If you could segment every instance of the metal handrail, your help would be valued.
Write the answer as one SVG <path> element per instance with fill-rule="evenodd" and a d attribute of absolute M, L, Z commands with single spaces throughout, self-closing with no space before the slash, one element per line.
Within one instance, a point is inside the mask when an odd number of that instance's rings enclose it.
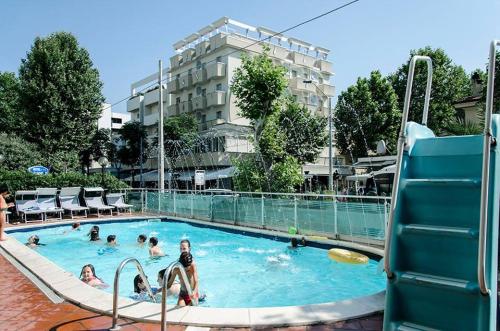
<path fill-rule="evenodd" d="M 493 97 L 495 73 L 496 51 L 496 46 L 500 45 L 500 40 L 493 40 L 490 45 L 489 60 L 488 77 L 486 103 L 483 149 L 482 177 L 481 188 L 480 231 L 479 236 L 478 259 L 477 274 L 478 272 L 478 281 L 481 293 L 484 295 L 490 295 L 490 290 L 486 284 L 485 273 L 485 267 L 486 261 L 485 250 L 487 242 L 487 238 L 486 234 L 488 219 L 488 201 L 490 154 L 490 146 L 492 142 L 492 120 L 491 120 L 493 108 Z"/>
<path fill-rule="evenodd" d="M 406 128 L 411 98 L 412 89 L 415 67 L 416 62 L 421 60 L 427 62 L 427 81 L 426 88 L 422 121 L 422 125 L 426 125 L 427 123 L 429 105 L 432 80 L 432 74 L 433 70 L 432 65 L 432 60 L 427 56 L 414 55 L 410 61 L 408 75 L 401 125 L 398 142 L 398 151 L 396 163 L 396 168 L 392 193 L 392 201 L 387 229 L 384 258 L 384 267 L 388 278 L 392 278 L 393 274 L 390 267 L 390 249 L 394 216 L 397 204 L 397 195 L 399 188 L 400 174 L 403 156 L 404 148 L 406 141 Z"/>
<path fill-rule="evenodd" d="M 167 289 L 167 285 L 170 274 L 172 270 L 178 269 L 180 273 L 180 281 L 184 283 L 185 288 L 190 296 L 193 294 L 190 284 L 183 266 L 180 262 L 174 261 L 166 268 L 162 284 L 162 290 L 161 313 L 161 331 L 167 331 L 166 312 L 167 312 L 166 307 Z M 196 306 L 198 304 L 197 299 L 193 300 L 193 302 Z"/>
<path fill-rule="evenodd" d="M 116 271 L 114 280 L 113 303 L 113 314 L 112 327 L 108 330 L 119 330 L 120 326 L 117 325 L 118 321 L 118 302 L 119 282 L 119 278 L 122 271 L 126 264 L 131 263 L 135 264 L 144 282 L 149 296 L 151 297 L 152 301 L 156 303 L 151 287 L 142 267 L 139 261 L 135 258 L 127 258 L 121 262 Z"/>

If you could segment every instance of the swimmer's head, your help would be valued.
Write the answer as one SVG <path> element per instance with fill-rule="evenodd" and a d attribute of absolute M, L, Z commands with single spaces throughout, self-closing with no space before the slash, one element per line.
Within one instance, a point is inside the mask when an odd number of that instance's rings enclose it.
<path fill-rule="evenodd" d="M 145 286 L 144 281 L 141 276 L 142 275 L 136 275 L 134 279 L 134 292 L 137 293 L 141 293 L 141 291 L 145 289 Z"/>
<path fill-rule="evenodd" d="M 97 278 L 94 267 L 92 264 L 88 264 L 83 266 L 81 271 L 80 278 L 84 281 L 88 281 L 92 279 L 93 278 Z"/>
<path fill-rule="evenodd" d="M 137 239 L 137 242 L 141 244 L 145 243 L 147 239 L 147 236 L 143 234 L 140 234 Z"/>
<path fill-rule="evenodd" d="M 298 240 L 296 238 L 292 238 L 291 241 L 292 248 L 293 247 L 295 248 L 298 247 Z"/>
<path fill-rule="evenodd" d="M 158 242 L 158 239 L 156 237 L 152 237 L 149 239 L 149 243 L 151 247 L 153 247 L 157 246 Z"/>
<path fill-rule="evenodd" d="M 108 235 L 107 239 L 107 243 L 110 244 L 116 244 L 116 235 Z"/>
<path fill-rule="evenodd" d="M 189 267 L 192 263 L 193 259 L 191 253 L 187 252 L 182 252 L 180 256 L 179 261 L 183 266 L 185 268 Z"/>
<path fill-rule="evenodd" d="M 182 239 L 180 243 L 180 251 L 181 253 L 186 252 L 190 252 L 191 248 L 191 245 L 189 240 L 187 239 Z"/>
<path fill-rule="evenodd" d="M 28 238 L 28 243 L 32 244 L 37 245 L 39 244 L 39 240 L 40 240 L 38 236 L 37 235 L 33 235 Z"/>
<path fill-rule="evenodd" d="M 80 224 L 81 223 L 76 222 L 72 224 L 72 228 L 75 229 L 79 228 Z"/>
<path fill-rule="evenodd" d="M 162 287 L 163 285 L 163 280 L 166 270 L 167 269 L 163 269 L 158 272 L 157 280 L 159 287 Z"/>

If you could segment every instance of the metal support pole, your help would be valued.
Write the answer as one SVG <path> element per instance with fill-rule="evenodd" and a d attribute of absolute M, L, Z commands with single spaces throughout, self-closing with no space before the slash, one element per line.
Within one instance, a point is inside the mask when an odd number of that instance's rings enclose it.
<path fill-rule="evenodd" d="M 163 111 L 163 94 L 162 79 L 163 73 L 162 64 L 162 60 L 159 60 L 159 82 L 158 80 L 159 86 L 159 119 L 158 123 L 159 127 L 158 134 L 158 143 L 159 149 L 158 153 L 159 169 L 158 168 L 159 174 L 159 183 L 158 188 L 162 194 L 164 190 L 164 167 L 165 169 L 164 160 L 164 146 L 163 123 L 164 116 Z"/>
<path fill-rule="evenodd" d="M 143 166 L 144 162 L 143 157 L 143 138 L 141 134 L 140 139 L 140 188 L 144 188 L 143 170 Z M 140 122 L 142 127 L 144 124 L 144 102 L 143 98 L 145 98 L 141 95 L 139 95 L 139 106 Z"/>
<path fill-rule="evenodd" d="M 193 218 L 194 214 L 194 199 L 195 195 L 191 193 L 190 196 L 191 197 L 190 202 L 190 217 Z"/>
<path fill-rule="evenodd" d="M 147 191 L 141 190 L 141 213 L 144 213 L 144 204 L 146 198 L 147 200 Z"/>
<path fill-rule="evenodd" d="M 173 214 L 176 215 L 176 193 L 177 195 L 176 191 L 173 191 Z"/>
<path fill-rule="evenodd" d="M 297 220 L 298 216 L 297 205 L 297 198 L 298 197 L 294 196 L 294 226 L 296 230 L 297 228 Z"/>
<path fill-rule="evenodd" d="M 233 196 L 233 222 L 236 226 L 237 222 L 237 208 L 236 210 L 237 206 L 237 196 L 239 195 L 235 194 Z"/>
<path fill-rule="evenodd" d="M 338 238 L 339 234 L 338 233 L 338 223 L 337 204 L 337 200 L 335 196 L 333 200 L 334 208 L 334 230 L 335 238 Z"/>
<path fill-rule="evenodd" d="M 333 173 L 332 156 L 333 158 L 332 151 L 332 112 L 331 97 L 328 97 L 328 106 L 329 110 L 328 117 L 329 137 L 329 146 L 328 155 L 329 161 L 328 159 L 329 169 L 328 185 L 330 193 L 331 192 L 333 192 Z"/>
<path fill-rule="evenodd" d="M 261 217 L 262 227 L 265 228 L 264 213 L 264 195 L 262 195 L 261 198 Z"/>

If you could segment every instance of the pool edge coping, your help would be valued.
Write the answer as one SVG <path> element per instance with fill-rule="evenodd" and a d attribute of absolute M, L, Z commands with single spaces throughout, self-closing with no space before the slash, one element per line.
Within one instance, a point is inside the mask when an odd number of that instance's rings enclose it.
<path fill-rule="evenodd" d="M 299 326 L 330 323 L 367 316 L 384 310 L 385 296 L 385 290 L 380 292 L 367 296 L 327 303 L 296 306 L 257 308 L 172 307 L 167 310 L 167 322 L 175 324 L 216 327 L 270 327 Z M 9 240 L 0 242 L 0 247 L 31 272 L 51 289 L 66 300 L 82 308 L 98 313 L 112 316 L 112 294 L 94 288 L 83 283 L 75 276 L 9 235 Z M 159 323 L 161 315 L 161 305 L 147 302 L 137 302 L 127 298 L 119 297 L 119 317 L 143 322 Z M 291 238 L 296 236 L 269 230 L 257 229 L 177 217 L 157 215 L 102 219 L 78 220 L 82 223 L 101 222 L 116 222 L 133 219 L 155 219 L 162 218 L 214 226 L 246 232 Z M 333 240 L 314 240 L 315 242 L 363 250 L 379 256 L 383 256 L 383 250 L 359 244 Z M 7 229 L 7 234 L 20 228 L 36 228 L 54 224 L 58 225 L 71 224 L 74 220 L 64 222 L 50 223 L 46 225 L 38 223 Z"/>

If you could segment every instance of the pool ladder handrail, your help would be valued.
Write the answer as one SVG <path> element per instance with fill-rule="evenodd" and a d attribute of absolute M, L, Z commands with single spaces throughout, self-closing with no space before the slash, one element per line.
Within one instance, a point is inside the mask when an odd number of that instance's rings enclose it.
<path fill-rule="evenodd" d="M 482 175 L 481 186 L 480 217 L 479 242 L 478 253 L 478 264 L 477 269 L 478 281 L 481 293 L 486 296 L 491 294 L 486 280 L 485 271 L 486 259 L 487 235 L 486 233 L 488 225 L 488 205 L 490 161 L 490 152 L 491 146 L 494 141 L 492 133 L 492 119 L 493 105 L 496 55 L 496 47 L 500 45 L 500 40 L 493 40 L 490 45 L 489 54 L 489 62 L 487 88 L 485 115 L 485 119 L 483 147 Z"/>
<path fill-rule="evenodd" d="M 416 61 L 425 61 L 427 65 L 427 78 L 422 121 L 422 125 L 427 126 L 428 113 L 430 100 L 432 81 L 433 68 L 431 58 L 427 56 L 415 55 L 410 61 L 409 65 L 407 83 L 401 125 L 398 142 L 397 151 L 396 168 L 392 193 L 392 197 L 389 220 L 387 227 L 386 239 L 384 257 L 384 268 L 388 278 L 393 278 L 394 275 L 390 266 L 390 254 L 393 225 L 397 203 L 397 195 L 399 190 L 400 172 L 401 171 L 403 155 L 406 143 L 406 126 L 408 119 L 412 90 Z"/>
<path fill-rule="evenodd" d="M 190 296 L 193 294 L 190 283 L 187 277 L 187 275 L 183 266 L 179 261 L 174 261 L 167 267 L 163 278 L 162 287 L 161 310 L 161 331 L 166 331 L 167 329 L 166 315 L 167 311 L 166 306 L 167 291 L 167 287 L 169 276 L 173 270 L 178 269 L 180 276 L 180 281 L 184 283 L 185 288 Z M 193 300 L 193 305 L 198 305 L 198 299 Z"/>
<path fill-rule="evenodd" d="M 116 271 L 114 280 L 113 297 L 113 314 L 112 327 L 108 330 L 119 330 L 121 327 L 117 325 L 118 321 L 118 302 L 119 282 L 119 278 L 122 271 L 125 266 L 129 263 L 133 263 L 135 264 L 140 275 L 144 282 L 147 291 L 153 302 L 157 303 L 156 302 L 154 295 L 149 282 L 139 261 L 135 258 L 130 257 L 126 259 L 121 262 Z"/>

